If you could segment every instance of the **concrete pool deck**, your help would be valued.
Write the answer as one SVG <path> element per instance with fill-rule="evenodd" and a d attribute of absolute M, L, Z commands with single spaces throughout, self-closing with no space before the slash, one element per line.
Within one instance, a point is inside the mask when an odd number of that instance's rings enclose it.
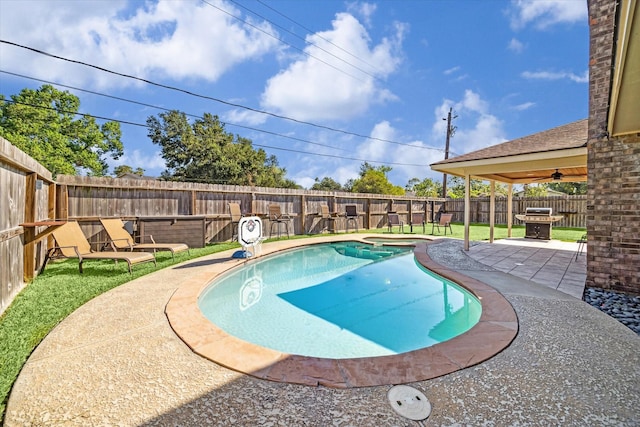
<path fill-rule="evenodd" d="M 177 289 L 187 280 L 206 281 L 230 261 L 231 251 L 189 261 L 134 280 L 92 300 L 61 322 L 42 342 L 27 361 L 10 395 L 5 420 L 5 426 L 52 425 L 142 425 L 203 426 L 207 425 L 416 426 L 416 422 L 400 417 L 387 402 L 388 386 L 340 389 L 265 381 L 227 369 L 194 354 L 173 332 L 165 314 L 165 306 Z M 473 245 L 468 254 L 461 250 L 462 242 L 448 239 L 429 247 L 429 256 L 439 264 L 494 287 L 510 302 L 518 317 L 520 330 L 509 347 L 487 361 L 437 378 L 409 383 L 427 396 L 434 409 L 423 425 L 576 425 L 640 425 L 640 338 L 628 328 L 577 298 L 549 287 L 496 269 L 473 259 L 487 244 Z M 269 251 L 300 244 L 301 240 L 286 240 L 265 244 Z M 527 263 L 549 264 L 540 257 L 535 257 Z M 492 244 L 494 251 L 504 250 L 503 245 Z M 513 251 L 505 251 L 504 260 Z"/>

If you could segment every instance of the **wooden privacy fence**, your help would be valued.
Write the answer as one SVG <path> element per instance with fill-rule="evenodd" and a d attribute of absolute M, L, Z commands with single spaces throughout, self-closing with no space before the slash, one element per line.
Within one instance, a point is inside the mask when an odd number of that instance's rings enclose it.
<path fill-rule="evenodd" d="M 0 313 L 2 313 L 28 280 L 43 262 L 46 250 L 46 234 L 47 226 L 37 226 L 35 225 L 53 219 L 55 200 L 54 190 L 55 186 L 51 173 L 33 159 L 4 139 L 0 137 Z"/>
<path fill-rule="evenodd" d="M 586 228 L 586 217 L 587 195 L 576 195 L 563 197 L 516 197 L 512 198 L 513 206 L 513 214 L 524 214 L 527 207 L 551 207 L 554 215 L 562 215 L 563 219 L 554 223 L 554 227 Z M 470 206 L 470 222 L 488 224 L 490 216 L 490 203 L 489 198 L 472 198 Z M 452 222 L 464 222 L 464 199 L 451 199 L 446 202 L 447 211 L 454 214 Z M 501 197 L 495 199 L 495 224 L 507 224 L 507 198 Z M 523 225 L 521 221 L 513 218 L 513 225 Z"/>
<path fill-rule="evenodd" d="M 332 213 L 338 230 L 346 229 L 346 205 L 356 205 L 359 216 L 358 225 L 361 229 L 379 228 L 387 225 L 386 213 L 390 211 L 397 212 L 407 224 L 411 213 L 424 213 L 429 220 L 433 211 L 439 208 L 441 200 L 417 197 L 255 187 L 174 182 L 138 179 L 120 179 L 100 177 L 59 176 L 57 182 L 57 218 L 73 219 L 79 221 L 86 235 L 93 241 L 105 240 L 98 219 L 102 217 L 119 217 L 131 223 L 131 228 L 140 234 L 153 234 L 156 239 L 170 239 L 165 236 L 159 237 L 163 228 L 165 235 L 171 227 L 181 230 L 182 234 L 191 239 L 190 246 L 202 246 L 206 243 L 229 240 L 232 236 L 232 228 L 228 206 L 230 202 L 239 203 L 244 215 L 257 215 L 263 218 L 265 233 L 269 233 L 270 225 L 267 213 L 270 204 L 278 204 L 283 212 L 292 216 L 293 234 L 312 234 L 321 232 L 325 225 L 320 215 L 322 205 L 327 206 Z M 171 232 L 172 237 L 178 233 Z"/>
<path fill-rule="evenodd" d="M 396 212 L 407 225 L 412 213 L 423 213 L 429 222 L 443 203 L 443 199 L 354 193 L 186 183 L 141 179 L 120 179 L 105 177 L 58 176 L 55 183 L 47 169 L 0 137 L 0 281 L 0 314 L 6 308 L 17 293 L 38 271 L 52 242 L 47 234 L 60 223 L 54 220 L 77 220 L 90 241 L 95 244 L 108 240 L 98 219 L 102 217 L 121 217 L 131 231 L 138 234 L 153 234 L 158 242 L 184 242 L 193 247 L 231 239 L 233 232 L 228 202 L 240 203 L 244 215 L 258 215 L 263 218 L 265 235 L 271 230 L 267 216 L 269 204 L 278 204 L 282 211 L 292 216 L 293 234 L 312 234 L 321 232 L 326 225 L 319 214 L 325 205 L 332 212 L 336 231 L 346 229 L 346 205 L 356 205 L 359 229 L 369 229 L 387 227 L 387 212 Z M 551 207 L 554 213 L 565 216 L 556 226 L 585 228 L 586 224 L 586 196 L 513 198 L 513 214 L 523 213 L 527 207 Z M 471 223 L 489 223 L 489 198 L 471 199 Z M 453 222 L 464 222 L 464 200 L 446 200 L 445 210 L 454 214 Z M 496 198 L 496 224 L 507 224 L 507 202 L 505 198 Z"/>

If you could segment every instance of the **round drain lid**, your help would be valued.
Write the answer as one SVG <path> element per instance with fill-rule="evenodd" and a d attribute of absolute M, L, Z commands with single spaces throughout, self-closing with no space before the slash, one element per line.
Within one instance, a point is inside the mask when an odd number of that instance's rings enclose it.
<path fill-rule="evenodd" d="M 404 385 L 397 385 L 388 390 L 387 395 L 392 408 L 400 415 L 406 418 L 417 421 L 425 419 L 431 414 L 431 404 L 423 393 L 412 387 Z"/>

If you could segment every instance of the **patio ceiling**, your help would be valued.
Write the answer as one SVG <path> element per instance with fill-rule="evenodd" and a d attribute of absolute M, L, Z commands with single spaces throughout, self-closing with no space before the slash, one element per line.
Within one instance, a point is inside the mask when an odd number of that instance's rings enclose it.
<path fill-rule="evenodd" d="M 431 170 L 462 177 L 469 175 L 474 178 L 513 184 L 552 182 L 574 182 L 587 180 L 587 145 L 588 120 L 584 119 L 576 122 L 479 150 L 449 159 L 430 164 Z M 562 178 L 554 180 L 552 175 L 557 171 L 562 174 Z"/>
<path fill-rule="evenodd" d="M 618 7 L 618 20 L 616 30 L 616 48 L 612 81 L 608 129 L 611 136 L 640 133 L 640 114 L 638 114 L 638 100 L 640 96 L 640 13 L 636 13 L 636 0 L 622 0 Z"/>

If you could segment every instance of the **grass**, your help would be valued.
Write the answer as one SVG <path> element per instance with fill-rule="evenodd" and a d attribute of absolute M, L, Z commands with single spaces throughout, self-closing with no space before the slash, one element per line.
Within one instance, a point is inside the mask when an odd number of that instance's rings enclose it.
<path fill-rule="evenodd" d="M 552 239 L 569 242 L 575 242 L 583 236 L 587 231 L 583 228 L 562 228 L 554 227 L 552 230 Z M 490 232 L 489 224 L 470 224 L 470 241 L 488 241 Z M 447 230 L 447 237 L 451 237 L 459 239 L 464 239 L 464 224 L 451 224 L 453 235 Z M 506 225 L 496 225 L 494 228 L 494 240 L 507 238 L 507 229 Z M 511 238 L 525 238 L 525 227 L 520 225 L 513 225 Z M 410 233 L 410 227 L 405 224 L 404 228 L 405 234 L 414 234 L 419 235 L 423 234 L 421 227 L 414 227 L 414 232 Z M 385 234 L 389 234 L 388 229 L 385 227 L 377 230 L 367 230 L 370 232 L 377 232 Z M 439 237 L 444 237 L 444 227 L 440 227 L 440 233 L 436 227 L 434 234 Z M 425 234 L 431 235 L 431 225 L 427 224 L 425 228 Z M 400 233 L 400 227 L 393 227 L 393 234 Z"/>
<path fill-rule="evenodd" d="M 45 271 L 19 293 L 0 318 L 0 420 L 3 418 L 9 393 L 12 385 L 30 354 L 46 335 L 60 322 L 76 309 L 93 298 L 124 283 L 162 268 L 188 260 L 233 248 L 239 247 L 238 243 L 223 243 L 200 248 L 192 248 L 189 255 L 185 252 L 177 253 L 173 261 L 169 252 L 161 252 L 157 254 L 157 267 L 150 263 L 134 265 L 132 274 L 128 273 L 126 262 L 115 264 L 111 261 L 100 261 L 90 260 L 84 262 L 84 274 L 79 274 L 77 260 L 67 260 L 49 263 Z"/>
<path fill-rule="evenodd" d="M 7 400 L 12 386 L 26 360 L 43 338 L 60 322 L 76 309 L 93 298 L 124 283 L 162 268 L 192 259 L 238 247 L 238 243 L 222 243 L 191 249 L 190 254 L 185 252 L 177 253 L 174 261 L 168 252 L 157 253 L 157 267 L 149 263 L 134 265 L 132 274 L 128 273 L 126 263 L 122 262 L 117 265 L 110 261 L 85 261 L 84 274 L 79 274 L 77 260 L 67 260 L 51 263 L 43 273 L 21 291 L 0 318 L 0 421 L 4 416 Z M 585 233 L 584 229 L 553 228 L 553 238 L 564 241 L 576 241 Z M 470 228 L 470 241 L 481 241 L 489 239 L 489 226 L 484 224 L 472 224 Z M 447 237 L 464 238 L 464 226 L 460 224 L 452 224 L 453 234 L 448 233 Z M 494 239 L 507 238 L 507 226 L 496 226 L 494 230 Z M 513 226 L 512 237 L 524 237 L 525 229 L 521 226 Z M 360 231 L 370 233 L 389 234 L 387 227 Z M 414 234 L 421 235 L 422 229 L 414 227 Z M 427 225 L 425 234 L 430 234 L 431 228 Z M 399 227 L 394 227 L 393 234 L 399 233 Z M 444 230 L 441 226 L 441 231 L 437 236 L 444 236 Z M 302 235 L 291 238 L 303 238 L 311 236 Z M 405 232 L 409 234 L 409 227 L 405 225 Z"/>

